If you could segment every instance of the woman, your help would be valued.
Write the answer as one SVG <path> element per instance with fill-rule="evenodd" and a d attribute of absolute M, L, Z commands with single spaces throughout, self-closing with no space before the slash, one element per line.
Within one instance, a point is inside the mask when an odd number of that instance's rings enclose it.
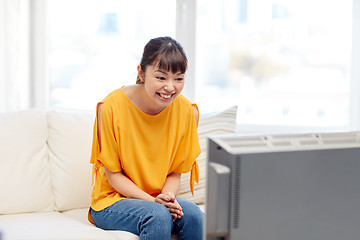
<path fill-rule="evenodd" d="M 91 161 L 95 178 L 89 214 L 89 220 L 102 229 L 128 231 L 140 236 L 140 239 L 170 239 L 171 233 L 177 233 L 179 239 L 202 239 L 203 214 L 197 205 L 189 201 L 175 197 L 179 187 L 181 174 L 191 170 L 190 188 L 193 192 L 194 181 L 198 178 L 198 166 L 195 159 L 200 154 L 200 150 L 197 133 L 198 115 L 197 107 L 180 94 L 184 86 L 187 63 L 187 59 L 182 47 L 178 42 L 169 37 L 161 37 L 150 40 L 145 47 L 140 65 L 138 67 L 138 77 L 135 85 L 123 87 L 112 92 L 101 102 L 97 106 L 97 116 L 95 121 Z"/>

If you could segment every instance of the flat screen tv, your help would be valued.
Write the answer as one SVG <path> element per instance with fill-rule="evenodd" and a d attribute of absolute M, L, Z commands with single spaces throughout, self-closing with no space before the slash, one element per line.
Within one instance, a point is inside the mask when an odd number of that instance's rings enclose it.
<path fill-rule="evenodd" d="M 223 135 L 208 137 L 208 155 L 204 239 L 245 240 L 351 240 L 360 239 L 360 132 L 334 132 L 328 133 L 297 134 L 258 136 Z"/>

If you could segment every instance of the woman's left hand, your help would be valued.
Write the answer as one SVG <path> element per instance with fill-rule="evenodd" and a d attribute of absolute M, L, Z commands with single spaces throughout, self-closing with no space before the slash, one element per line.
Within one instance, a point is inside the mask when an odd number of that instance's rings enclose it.
<path fill-rule="evenodd" d="M 156 197 L 155 202 L 159 203 L 163 205 L 168 209 L 172 216 L 174 221 L 179 218 L 181 218 L 184 214 L 180 205 L 177 201 L 173 193 L 161 193 Z"/>

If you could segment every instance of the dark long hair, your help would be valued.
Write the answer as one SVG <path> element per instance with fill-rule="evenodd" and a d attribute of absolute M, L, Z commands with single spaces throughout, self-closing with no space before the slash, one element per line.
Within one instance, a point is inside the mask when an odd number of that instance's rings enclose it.
<path fill-rule="evenodd" d="M 185 73 L 187 69 L 187 58 L 183 48 L 180 43 L 170 37 L 160 37 L 152 39 L 145 45 L 140 65 L 142 72 L 146 72 L 146 67 L 149 65 L 157 66 L 161 70 L 166 71 L 170 71 L 173 73 L 179 73 L 177 72 Z M 141 84 L 143 83 L 137 75 L 136 83 Z"/>

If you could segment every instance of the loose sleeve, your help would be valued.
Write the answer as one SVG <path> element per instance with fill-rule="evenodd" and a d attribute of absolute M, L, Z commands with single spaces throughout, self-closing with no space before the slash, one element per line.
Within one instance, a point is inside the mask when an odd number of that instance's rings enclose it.
<path fill-rule="evenodd" d="M 198 123 L 198 119 L 196 119 L 194 113 L 193 108 L 191 108 L 188 128 L 181 142 L 179 149 L 184 155 L 184 160 L 173 172 L 185 173 L 191 171 L 190 178 L 190 188 L 193 194 L 193 192 L 195 181 L 198 182 L 199 180 L 199 168 L 196 159 L 199 155 L 201 151 L 200 148 L 197 130 Z M 198 111 L 196 104 L 191 105 Z"/>
<path fill-rule="evenodd" d="M 110 104 L 104 104 L 101 102 L 97 104 L 97 108 L 95 122 L 93 132 L 93 138 L 91 158 L 90 162 L 93 164 L 93 180 L 96 173 L 97 173 L 100 167 L 104 166 L 108 169 L 113 172 L 118 172 L 122 170 L 119 158 L 118 141 L 120 140 L 116 138 L 114 119 L 114 115 L 113 110 Z M 100 116 L 98 111 L 100 106 L 102 105 Z M 98 125 L 100 120 L 100 126 Z"/>
<path fill-rule="evenodd" d="M 103 104 L 100 115 L 100 130 L 101 134 L 100 153 L 98 159 L 106 168 L 113 172 L 118 172 L 122 170 L 120 162 L 119 153 L 119 145 L 118 141 L 120 141 L 119 137 L 116 133 L 116 124 L 114 121 L 114 114 L 113 109 L 110 104 Z"/>

